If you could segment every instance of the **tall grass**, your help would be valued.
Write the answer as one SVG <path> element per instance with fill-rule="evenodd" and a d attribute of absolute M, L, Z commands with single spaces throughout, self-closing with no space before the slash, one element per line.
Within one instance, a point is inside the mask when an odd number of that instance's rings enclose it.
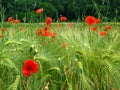
<path fill-rule="evenodd" d="M 3 34 L 3 36 L 0 40 L 0 90 L 110 90 L 114 89 L 119 90 L 120 88 L 120 42 L 119 40 L 120 36 L 119 29 L 120 27 L 117 25 L 112 25 L 112 30 L 107 32 L 109 33 L 105 36 L 99 36 L 99 32 L 102 31 L 105 24 L 100 23 L 99 28 L 96 32 L 89 30 L 88 26 L 84 23 L 75 23 L 72 27 L 68 27 L 68 25 L 66 24 L 62 24 L 62 26 L 58 28 L 56 24 L 52 24 L 51 27 L 51 32 L 57 32 L 57 34 L 56 38 L 46 37 L 41 36 L 37 37 L 36 36 L 37 31 L 40 27 L 44 27 L 44 24 L 11 24 L 6 23 L 2 26 L 6 28 L 6 30 Z M 29 77 L 25 77 L 21 72 L 24 61 L 28 59 L 34 59 L 38 64 L 39 62 L 39 72 Z M 66 44 L 66 46 L 62 48 L 62 44 Z M 20 30 L 21 26 L 25 30 Z"/>

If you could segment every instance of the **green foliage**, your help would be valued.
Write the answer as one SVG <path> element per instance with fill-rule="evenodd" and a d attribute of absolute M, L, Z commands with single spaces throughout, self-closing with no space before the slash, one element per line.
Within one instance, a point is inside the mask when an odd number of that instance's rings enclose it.
<path fill-rule="evenodd" d="M 77 21 L 79 18 L 82 21 L 84 17 L 86 17 L 88 15 L 92 15 L 100 18 L 104 20 L 104 21 L 108 20 L 109 21 L 120 21 L 119 14 L 120 16 L 120 1 L 118 0 L 91 0 L 93 1 L 87 0 L 53 0 L 55 1 L 51 0 L 2 0 L 0 6 L 1 16 L 1 20 L 3 23 L 5 19 L 5 22 L 9 16 L 13 16 L 15 19 L 17 14 L 19 20 L 20 18 L 21 22 L 34 22 L 45 21 L 43 20 L 39 20 L 42 18 L 46 18 L 44 17 L 49 16 L 55 19 L 54 21 L 57 21 L 61 15 L 65 16 L 71 21 Z M 35 14 L 35 10 L 39 9 L 39 8 L 43 7 L 44 9 L 43 15 L 41 15 L 41 18 L 39 17 L 35 20 L 31 19 L 38 16 Z M 26 21 L 24 20 L 22 19 L 26 19 Z"/>
<path fill-rule="evenodd" d="M 19 74 L 16 78 L 16 79 L 13 85 L 13 90 L 17 90 L 18 84 L 19 84 L 20 76 Z"/>
<path fill-rule="evenodd" d="M 57 10 L 55 6 L 48 2 L 42 2 L 41 7 L 45 8 L 44 9 L 44 15 L 47 16 L 54 17 L 54 19 L 58 18 L 56 16 Z"/>
<path fill-rule="evenodd" d="M 72 27 L 68 27 L 66 23 L 62 24 L 62 26 L 58 28 L 57 29 L 56 24 L 52 24 L 51 27 L 51 32 L 57 31 L 57 35 L 56 38 L 46 37 L 41 36 L 37 37 L 36 36 L 37 31 L 40 27 L 44 27 L 44 25 L 36 23 L 32 24 L 33 23 L 25 24 L 17 24 L 13 25 L 12 23 L 6 23 L 2 25 L 8 29 L 3 33 L 4 37 L 0 38 L 0 89 L 3 90 L 43 90 L 47 89 L 52 90 L 99 90 L 97 89 L 104 90 L 112 90 L 112 88 L 120 89 L 119 85 L 120 81 L 120 65 L 119 67 L 120 61 L 120 44 L 119 37 L 120 39 L 119 29 L 119 25 L 116 23 L 111 23 L 112 29 L 113 30 L 109 30 L 106 36 L 99 36 L 99 32 L 103 30 L 104 26 L 106 26 L 106 24 L 102 23 L 99 25 L 99 29 L 95 32 L 90 30 L 89 29 L 85 23 L 75 23 Z M 24 61 L 28 59 L 34 59 L 39 65 L 39 71 L 35 74 L 33 74 L 29 77 L 25 77 L 21 71 L 23 66 Z M 62 47 L 63 42 L 64 43 L 68 45 L 66 47 Z M 20 30 L 21 27 L 25 28 L 23 29 L 25 30 Z"/>

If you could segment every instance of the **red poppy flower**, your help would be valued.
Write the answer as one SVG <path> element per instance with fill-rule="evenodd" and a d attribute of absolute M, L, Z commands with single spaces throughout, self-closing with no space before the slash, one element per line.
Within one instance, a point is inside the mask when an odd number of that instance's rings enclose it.
<path fill-rule="evenodd" d="M 16 24 L 20 22 L 17 18 L 16 20 L 14 20 L 15 25 Z"/>
<path fill-rule="evenodd" d="M 39 13 L 43 12 L 43 8 L 39 8 L 41 9 L 36 10 L 36 14 L 41 14 Z"/>
<path fill-rule="evenodd" d="M 45 26 L 44 29 L 43 37 L 44 36 L 50 36 L 51 32 L 50 34 L 50 27 L 49 26 Z"/>
<path fill-rule="evenodd" d="M 2 30 L 2 32 L 6 31 L 6 28 L 3 27 Z"/>
<path fill-rule="evenodd" d="M 9 23 L 12 22 L 12 17 L 9 17 L 8 20 Z"/>
<path fill-rule="evenodd" d="M 95 23 L 96 19 L 95 17 L 91 16 L 87 16 L 85 20 L 87 24 L 88 23 L 90 26 Z"/>
<path fill-rule="evenodd" d="M 67 20 L 68 19 L 64 16 L 63 16 L 59 18 L 61 19 L 60 20 L 63 22 Z"/>
<path fill-rule="evenodd" d="M 23 72 L 24 76 L 29 76 L 27 77 L 31 76 L 31 73 L 37 73 L 38 71 L 38 63 L 37 63 L 33 60 L 27 60 L 24 62 L 24 66 L 22 68 L 22 74 Z"/>
<path fill-rule="evenodd" d="M 23 30 L 25 29 L 22 27 L 20 27 L 21 32 Z"/>
<path fill-rule="evenodd" d="M 112 30 L 112 27 L 110 26 L 105 26 L 105 30 Z"/>
<path fill-rule="evenodd" d="M 52 23 L 52 18 L 51 17 L 47 17 L 46 20 L 46 24 L 49 25 Z"/>
<path fill-rule="evenodd" d="M 98 24 L 99 24 L 101 20 L 100 19 L 96 19 L 95 23 Z"/>
<path fill-rule="evenodd" d="M 4 36 L 0 35 L 0 39 L 1 38 Z"/>
<path fill-rule="evenodd" d="M 62 25 L 59 23 L 58 22 L 57 27 L 60 27 Z"/>
<path fill-rule="evenodd" d="M 91 25 L 100 23 L 100 19 L 97 19 L 93 16 L 87 16 L 85 20 L 85 22 L 89 24 L 91 27 Z"/>
<path fill-rule="evenodd" d="M 101 31 L 100 34 L 100 36 L 104 36 L 108 33 L 105 31 Z"/>
<path fill-rule="evenodd" d="M 71 23 L 69 23 L 68 26 L 71 27 L 74 25 Z"/>
<path fill-rule="evenodd" d="M 54 33 L 52 33 L 50 34 L 52 38 L 55 38 L 57 34 L 55 31 Z"/>
<path fill-rule="evenodd" d="M 52 34 L 48 31 L 44 31 L 43 36 L 46 36 L 44 37 L 49 36 Z"/>
<path fill-rule="evenodd" d="M 37 32 L 37 36 L 41 35 L 42 33 L 42 29 L 40 28 Z"/>
<path fill-rule="evenodd" d="M 50 31 L 50 27 L 49 26 L 45 26 L 44 29 L 44 31 Z"/>
<path fill-rule="evenodd" d="M 99 26 L 96 26 L 92 28 L 94 30 L 92 31 L 97 31 L 98 27 Z"/>
<path fill-rule="evenodd" d="M 67 47 L 67 44 L 66 43 L 62 43 L 62 47 L 65 48 Z"/>
<path fill-rule="evenodd" d="M 45 31 L 49 32 L 50 30 L 50 26 L 45 26 L 44 28 L 44 32 L 47 32 Z"/>

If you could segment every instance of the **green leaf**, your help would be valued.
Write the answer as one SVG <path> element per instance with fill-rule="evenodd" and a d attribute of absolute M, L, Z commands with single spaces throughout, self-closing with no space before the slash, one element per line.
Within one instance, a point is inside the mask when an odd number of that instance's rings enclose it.
<path fill-rule="evenodd" d="M 51 71 L 55 71 L 60 72 L 60 68 L 58 67 L 53 67 L 48 70 L 50 72 Z"/>
<path fill-rule="evenodd" d="M 15 41 L 8 41 L 4 44 L 6 45 L 13 44 L 22 45 L 22 43 Z"/>
<path fill-rule="evenodd" d="M 19 75 L 15 77 L 17 78 L 16 79 L 13 85 L 13 90 L 19 90 L 17 89 L 20 79 L 20 75 Z"/>

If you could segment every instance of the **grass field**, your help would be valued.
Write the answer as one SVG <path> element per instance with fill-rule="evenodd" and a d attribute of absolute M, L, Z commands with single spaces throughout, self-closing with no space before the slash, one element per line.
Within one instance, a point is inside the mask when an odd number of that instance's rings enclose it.
<path fill-rule="evenodd" d="M 120 90 L 120 23 L 100 23 L 95 30 L 93 28 L 97 26 L 90 28 L 85 22 L 77 23 L 66 23 L 52 23 L 49 27 L 44 23 L 20 23 L 16 24 L 12 23 L 1 23 L 0 44 L 0 90 Z M 33 72 L 29 75 L 23 72 L 23 67 L 26 60 L 33 60 L 38 66 L 38 71 Z M 45 34 L 44 32 L 46 30 L 52 34 Z M 106 29 L 105 26 L 111 26 L 111 28 Z M 104 31 L 107 33 L 99 34 Z M 34 66 L 32 65 L 29 69 Z"/>

